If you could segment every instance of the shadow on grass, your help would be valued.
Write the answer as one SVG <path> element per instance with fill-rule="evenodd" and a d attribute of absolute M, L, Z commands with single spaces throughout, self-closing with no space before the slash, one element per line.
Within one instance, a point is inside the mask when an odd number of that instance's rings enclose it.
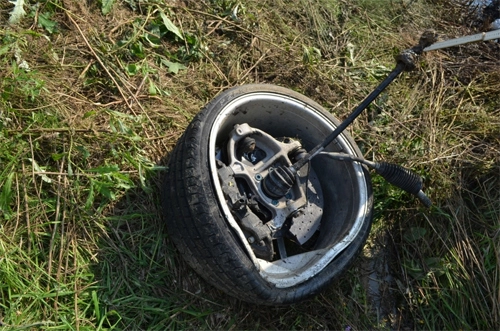
<path fill-rule="evenodd" d="M 352 268 L 347 275 L 322 294 L 306 302 L 285 307 L 256 306 L 242 302 L 230 297 L 208 284 L 190 269 L 181 258 L 169 240 L 162 218 L 159 193 L 162 182 L 163 172 L 158 172 L 149 180 L 148 184 L 151 190 L 136 189 L 128 191 L 126 195 L 114 205 L 107 218 L 107 224 L 100 241 L 100 250 L 94 270 L 98 280 L 98 300 L 96 300 L 99 325 L 133 330 L 142 329 L 154 330 L 177 329 L 272 329 L 281 330 L 304 329 L 339 329 L 354 325 L 358 328 L 366 328 L 372 325 L 366 315 L 368 309 L 360 286 L 356 268 Z"/>

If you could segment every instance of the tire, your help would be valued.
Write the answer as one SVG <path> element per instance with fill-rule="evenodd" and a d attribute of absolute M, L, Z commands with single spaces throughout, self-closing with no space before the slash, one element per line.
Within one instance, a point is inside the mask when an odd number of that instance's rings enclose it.
<path fill-rule="evenodd" d="M 274 262 L 265 261 L 254 254 L 237 220 L 233 216 L 222 191 L 216 168 L 216 145 L 226 139 L 235 124 L 246 123 L 275 137 L 298 137 L 306 150 L 310 150 L 324 139 L 339 123 L 336 119 L 315 102 L 291 90 L 271 85 L 258 84 L 235 87 L 222 93 L 204 107 L 191 122 L 170 156 L 167 173 L 162 188 L 162 200 L 167 232 L 181 255 L 193 269 L 209 283 L 230 295 L 244 301 L 257 304 L 280 305 L 296 303 L 316 295 L 348 268 L 363 247 L 371 227 L 373 202 L 370 177 L 366 169 L 358 163 L 339 161 L 317 155 L 311 162 L 311 167 L 319 179 L 324 203 L 318 227 L 311 239 L 303 245 L 305 252 Z M 358 156 L 363 156 L 352 139 L 345 131 L 325 151 L 347 153 Z M 283 265 L 284 261 L 293 261 L 291 269 L 276 269 L 275 264 Z"/>

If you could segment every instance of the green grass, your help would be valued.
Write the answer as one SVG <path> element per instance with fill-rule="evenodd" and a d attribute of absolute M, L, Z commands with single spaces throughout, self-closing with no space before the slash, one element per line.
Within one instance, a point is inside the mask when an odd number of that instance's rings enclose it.
<path fill-rule="evenodd" d="M 432 26 L 445 38 L 477 32 L 462 25 L 447 1 L 297 1 L 194 1 L 178 7 L 158 1 L 102 1 L 93 3 L 51 0 L 25 5 L 27 14 L 19 24 L 0 26 L 0 321 L 2 330 L 193 329 L 499 329 L 500 325 L 500 222 L 500 122 L 498 45 L 486 43 L 423 55 L 418 71 L 403 74 L 350 128 L 367 158 L 399 163 L 420 173 L 434 206 L 426 211 L 413 198 L 373 175 L 376 220 L 365 251 L 343 278 L 312 300 L 289 307 L 256 307 L 234 300 L 203 282 L 180 258 L 170 242 L 163 225 L 158 193 L 168 154 L 183 130 L 203 105 L 227 87 L 254 82 L 272 83 L 295 89 L 322 104 L 340 119 L 346 116 L 394 66 L 393 55 L 415 44 L 422 31 Z M 367 285 L 373 263 L 384 260 L 391 278 L 383 284 L 388 306 L 376 307 Z M 0 4 L 2 22 L 7 22 L 12 5 L 3 0 Z"/>

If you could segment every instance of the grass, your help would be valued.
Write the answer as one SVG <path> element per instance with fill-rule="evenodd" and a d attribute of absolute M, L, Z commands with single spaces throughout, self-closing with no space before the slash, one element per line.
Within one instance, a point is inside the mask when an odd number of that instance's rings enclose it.
<path fill-rule="evenodd" d="M 412 198 L 374 176 L 376 220 L 365 252 L 343 278 L 312 300 L 289 307 L 256 307 L 234 300 L 203 282 L 179 257 L 165 233 L 157 200 L 161 177 L 170 150 L 196 112 L 224 88 L 258 81 L 290 87 L 321 103 L 339 118 L 345 117 L 393 67 L 393 55 L 415 44 L 422 30 L 433 27 L 445 38 L 476 33 L 447 1 L 297 1 L 234 1 L 208 0 L 175 4 L 158 1 L 102 1 L 93 3 L 49 0 L 24 5 L 27 15 L 16 25 L 1 24 L 0 61 L 0 323 L 1 329 L 92 329 L 498 329 L 500 325 L 500 175 L 499 46 L 491 42 L 424 54 L 418 71 L 401 76 L 350 128 L 367 158 L 399 163 L 420 172 L 435 207 L 426 211 Z M 387 278 L 381 285 L 386 306 L 379 308 L 366 284 L 373 273 L 368 266 L 385 260 Z M 2 23 L 7 21 L 12 5 L 3 0 L 0 4 Z"/>

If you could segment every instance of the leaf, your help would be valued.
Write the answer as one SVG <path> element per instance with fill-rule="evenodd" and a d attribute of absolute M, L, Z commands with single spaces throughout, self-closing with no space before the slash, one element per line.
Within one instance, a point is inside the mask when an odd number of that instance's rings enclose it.
<path fill-rule="evenodd" d="M 133 76 L 136 75 L 139 69 L 139 66 L 137 64 L 131 63 L 132 64 L 128 64 L 125 68 L 126 71 L 129 76 Z"/>
<path fill-rule="evenodd" d="M 39 15 L 38 19 L 39 25 L 46 29 L 50 34 L 54 33 L 56 30 L 57 23 L 54 21 L 50 20 L 50 14 L 44 13 L 43 13 Z"/>
<path fill-rule="evenodd" d="M 144 51 L 144 48 L 141 42 L 138 42 L 131 45 L 130 49 L 133 55 L 137 56 L 138 58 L 142 59 L 146 57 L 146 55 Z"/>
<path fill-rule="evenodd" d="M 12 45 L 8 44 L 0 48 L 0 56 L 1 56 L 8 52 L 11 46 Z"/>
<path fill-rule="evenodd" d="M 146 33 L 143 35 L 144 39 L 148 41 L 151 47 L 157 47 L 161 45 L 161 38 L 162 34 L 161 31 L 163 28 L 164 24 L 160 23 L 153 23 L 148 29 Z"/>
<path fill-rule="evenodd" d="M 437 257 L 429 257 L 424 259 L 425 263 L 426 264 L 428 268 L 432 269 L 436 269 L 441 267 L 441 258 Z"/>
<path fill-rule="evenodd" d="M 161 38 L 157 37 L 158 36 L 151 34 L 147 33 L 144 35 L 144 39 L 148 42 L 151 47 L 159 47 L 161 44 Z"/>
<path fill-rule="evenodd" d="M 32 162 L 32 165 L 35 171 L 41 176 L 42 180 L 48 183 L 52 183 L 52 179 L 51 179 L 47 176 L 44 174 L 45 170 L 41 168 L 38 164 L 34 159 L 28 158 L 29 161 Z"/>
<path fill-rule="evenodd" d="M 96 114 L 96 111 L 94 110 L 90 111 L 89 111 L 85 113 L 84 114 L 83 118 L 85 119 L 90 117 Z"/>
<path fill-rule="evenodd" d="M 161 9 L 160 11 L 160 15 L 167 30 L 168 30 L 173 33 L 177 36 L 182 40 L 184 40 L 184 38 L 181 32 L 174 24 L 166 15 Z"/>
<path fill-rule="evenodd" d="M 90 186 L 89 193 L 87 199 L 85 203 L 85 207 L 86 209 L 90 209 L 94 201 L 95 196 L 94 189 L 95 183 L 91 178 L 90 182 Z"/>
<path fill-rule="evenodd" d="M 101 9 L 103 15 L 107 15 L 111 10 L 112 7 L 114 3 L 114 0 L 102 0 L 102 4 Z"/>
<path fill-rule="evenodd" d="M 177 74 L 179 70 L 183 70 L 188 68 L 187 67 L 180 63 L 170 61 L 162 59 L 161 62 L 169 68 L 168 72 L 170 72 L 176 74 Z"/>
<path fill-rule="evenodd" d="M 89 158 L 90 154 L 90 153 L 85 146 L 81 145 L 82 146 L 76 146 L 76 148 L 82 155 L 84 160 L 87 160 Z"/>
<path fill-rule="evenodd" d="M 10 13 L 9 23 L 12 24 L 16 24 L 20 22 L 22 18 L 27 14 L 24 10 L 24 0 L 10 0 L 9 2 L 15 5 L 13 10 Z"/>
<path fill-rule="evenodd" d="M 155 95 L 157 94 L 157 90 L 156 86 L 153 81 L 149 80 L 149 84 L 148 93 L 151 95 Z"/>
<path fill-rule="evenodd" d="M 12 215 L 12 210 L 10 206 L 10 205 L 12 198 L 12 183 L 14 175 L 13 171 L 12 173 L 10 173 L 3 185 L 2 190 L 0 193 L 0 212 L 3 212 L 4 216 L 4 218 L 9 219 Z"/>
<path fill-rule="evenodd" d="M 103 185 L 98 185 L 99 193 L 101 194 L 110 200 L 114 200 L 116 199 L 116 195 L 110 189 L 110 185 L 106 184 L 101 184 Z"/>
<path fill-rule="evenodd" d="M 66 153 L 55 153 L 51 154 L 52 159 L 55 161 L 56 161 L 60 160 L 66 156 Z"/>
<path fill-rule="evenodd" d="M 418 240 L 424 237 L 426 233 L 427 232 L 425 228 L 417 227 L 413 227 L 409 229 L 408 229 L 404 235 L 404 239 L 408 242 L 413 242 Z"/>

